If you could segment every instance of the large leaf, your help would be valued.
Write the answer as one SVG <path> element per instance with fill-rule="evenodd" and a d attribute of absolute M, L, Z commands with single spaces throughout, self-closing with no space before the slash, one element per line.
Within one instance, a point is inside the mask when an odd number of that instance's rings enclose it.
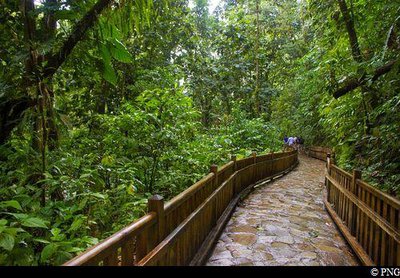
<path fill-rule="evenodd" d="M 76 219 L 75 219 L 68 230 L 68 232 L 75 231 L 76 231 L 81 228 L 82 224 L 84 223 L 84 219 L 82 218 L 78 218 Z"/>
<path fill-rule="evenodd" d="M 112 63 L 103 63 L 103 78 L 110 83 L 114 85 L 116 85 L 117 81 L 117 77 L 115 72 L 111 64 Z"/>
<path fill-rule="evenodd" d="M 22 210 L 22 209 L 18 201 L 14 200 L 9 200 L 11 201 L 6 201 L 0 202 L 0 207 L 3 208 L 11 207 L 16 209 L 18 210 Z"/>
<path fill-rule="evenodd" d="M 95 191 L 95 193 L 91 193 L 92 196 L 102 199 L 105 199 L 106 196 L 100 193 L 96 193 Z"/>
<path fill-rule="evenodd" d="M 39 218 L 33 217 L 28 217 L 30 218 L 23 219 L 21 222 L 22 225 L 27 227 L 40 228 L 47 228 L 47 226 L 46 221 L 43 220 Z"/>
<path fill-rule="evenodd" d="M 111 64 L 111 55 L 110 51 L 106 45 L 105 44 L 101 44 L 100 48 L 100 52 L 104 63 L 109 64 Z"/>
<path fill-rule="evenodd" d="M 52 243 L 49 243 L 51 244 L 46 245 L 42 251 L 41 254 L 41 261 L 44 262 L 48 260 L 56 251 L 58 246 L 56 244 Z"/>
<path fill-rule="evenodd" d="M 0 236 L 0 247 L 4 248 L 5 250 L 10 251 L 13 249 L 14 245 L 14 237 L 12 235 L 5 233 L 1 233 Z"/>
<path fill-rule="evenodd" d="M 117 39 L 114 39 L 110 41 L 110 47 L 111 53 L 113 58 L 121 62 L 126 63 L 130 63 L 134 60 L 133 59 L 130 53 L 126 47 Z"/>

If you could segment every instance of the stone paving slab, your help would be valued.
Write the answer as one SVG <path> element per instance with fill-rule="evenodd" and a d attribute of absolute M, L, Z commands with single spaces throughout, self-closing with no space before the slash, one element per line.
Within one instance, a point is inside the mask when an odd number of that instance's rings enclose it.
<path fill-rule="evenodd" d="M 236 209 L 224 230 L 207 264 L 211 266 L 228 266 L 239 265 L 262 266 L 319 266 L 336 265 L 351 266 L 358 265 L 358 261 L 342 237 L 323 206 L 325 163 L 312 158 L 302 156 L 298 167 L 287 175 L 268 184 L 262 186 L 253 191 Z"/>

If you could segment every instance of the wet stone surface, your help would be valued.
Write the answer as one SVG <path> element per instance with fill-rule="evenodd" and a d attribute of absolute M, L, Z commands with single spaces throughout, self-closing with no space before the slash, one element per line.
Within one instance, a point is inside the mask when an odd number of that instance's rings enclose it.
<path fill-rule="evenodd" d="M 236 209 L 224 230 L 207 264 L 211 266 L 230 266 L 234 265 L 259 266 L 314 266 L 337 265 L 349 266 L 358 265 L 356 258 L 346 244 L 336 227 L 323 207 L 324 181 L 324 162 L 314 159 L 302 156 L 298 167 L 287 175 L 271 183 L 263 185 L 252 192 Z"/>

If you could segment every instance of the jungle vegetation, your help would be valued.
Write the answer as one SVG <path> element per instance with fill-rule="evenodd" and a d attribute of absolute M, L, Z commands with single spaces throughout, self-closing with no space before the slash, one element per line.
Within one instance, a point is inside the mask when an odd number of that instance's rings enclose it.
<path fill-rule="evenodd" d="M 338 165 L 347 169 L 359 168 L 370 183 L 393 196 L 400 196 L 400 0 L 371 1 L 367 0 L 221 0 L 215 10 L 210 11 L 208 0 L 81 0 L 0 0 L 0 265 L 58 265 L 125 226 L 145 213 L 147 199 L 155 193 L 170 199 L 207 173 L 211 164 L 221 165 L 230 159 L 230 155 L 247 156 L 254 150 L 260 153 L 281 150 L 283 135 L 303 136 L 306 144 L 333 147 Z"/>

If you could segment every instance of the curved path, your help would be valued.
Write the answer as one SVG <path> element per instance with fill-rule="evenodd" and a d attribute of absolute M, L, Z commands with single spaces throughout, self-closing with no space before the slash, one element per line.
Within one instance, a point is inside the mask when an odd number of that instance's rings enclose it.
<path fill-rule="evenodd" d="M 224 230 L 207 264 L 211 266 L 228 265 L 259 265 L 264 266 L 285 265 L 290 266 L 358 265 L 357 260 L 348 247 L 336 227 L 323 207 L 324 181 L 324 162 L 315 159 L 302 156 L 298 167 L 285 176 L 270 183 L 261 186 L 252 192 L 236 209 Z"/>

